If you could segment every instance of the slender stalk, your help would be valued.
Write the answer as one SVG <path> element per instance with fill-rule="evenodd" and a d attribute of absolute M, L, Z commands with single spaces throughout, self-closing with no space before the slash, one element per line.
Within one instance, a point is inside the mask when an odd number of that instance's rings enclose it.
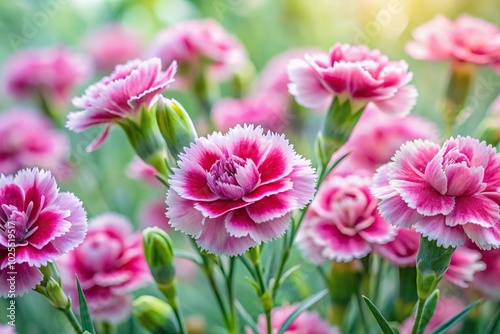
<path fill-rule="evenodd" d="M 226 282 L 227 284 L 227 288 L 229 303 L 229 326 L 230 324 L 229 332 L 232 334 L 237 334 L 237 321 L 235 305 L 234 281 L 234 275 L 236 268 L 236 257 L 231 257 L 229 265 L 229 270 Z"/>
<path fill-rule="evenodd" d="M 417 310 L 415 320 L 413 325 L 411 334 L 417 334 L 420 324 L 421 319 L 422 317 L 425 301 L 424 299 L 419 299 L 417 303 Z"/>
<path fill-rule="evenodd" d="M 204 263 L 203 267 L 203 271 L 208 280 L 215 297 L 220 309 L 223 321 L 224 324 L 226 328 L 229 328 L 229 319 L 228 314 L 221 295 L 218 288 L 214 278 L 213 275 L 213 271 L 205 256 L 203 259 Z"/>
<path fill-rule="evenodd" d="M 99 323 L 99 333 L 102 334 L 112 334 L 113 332 L 113 326 L 108 322 L 104 321 Z"/>
<path fill-rule="evenodd" d="M 262 269 L 259 262 L 255 262 L 254 265 L 255 270 L 256 274 L 257 282 L 259 284 L 260 292 L 259 296 L 263 305 L 264 310 L 266 318 L 267 330 L 267 334 L 272 334 L 272 327 L 271 312 L 273 304 L 272 297 L 271 300 L 271 305 L 266 305 L 266 300 L 263 298 L 265 294 L 266 290 L 265 282 L 262 275 Z"/>
<path fill-rule="evenodd" d="M 180 329 L 180 334 L 186 334 L 188 333 L 182 313 L 179 307 L 178 306 L 172 308 Z"/>
<path fill-rule="evenodd" d="M 81 334 L 84 332 L 79 322 L 78 321 L 76 316 L 71 308 L 71 307 L 68 308 L 64 310 L 62 309 L 59 311 L 63 312 L 66 317 L 76 332 L 76 333 Z"/>
<path fill-rule="evenodd" d="M 366 334 L 370 333 L 370 328 L 368 324 L 366 319 L 364 310 L 363 305 L 362 297 L 361 296 L 361 292 L 359 288 L 359 284 L 358 283 L 358 288 L 356 292 L 356 297 L 357 305 L 363 328 L 365 334 L 366 332 Z"/>

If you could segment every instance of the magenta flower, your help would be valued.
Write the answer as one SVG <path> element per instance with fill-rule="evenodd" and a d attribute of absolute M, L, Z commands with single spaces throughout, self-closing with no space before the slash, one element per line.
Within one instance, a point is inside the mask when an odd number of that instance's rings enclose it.
<path fill-rule="evenodd" d="M 380 245 L 388 242 L 394 238 L 396 233 L 395 229 L 385 222 L 376 210 L 377 202 L 370 192 L 371 178 L 353 174 L 345 176 L 333 176 L 323 182 L 304 219 L 297 241 L 304 254 L 315 263 L 321 263 L 327 260 L 333 260 L 339 262 L 346 262 L 362 258 L 372 251 L 374 245 Z"/>
<path fill-rule="evenodd" d="M 416 102 L 417 92 L 415 87 L 408 85 L 412 78 L 412 73 L 408 71 L 408 66 L 405 61 L 393 62 L 376 50 L 371 50 L 364 46 L 351 46 L 347 44 L 335 44 L 328 53 L 316 53 L 312 55 L 307 55 L 302 59 L 295 59 L 290 62 L 288 70 L 290 81 L 289 90 L 299 104 L 307 108 L 326 110 L 330 105 L 334 96 L 338 97 L 341 101 L 350 100 L 353 105 L 352 111 L 356 111 L 371 102 L 382 111 L 392 115 L 404 116 L 410 112 Z"/>
<path fill-rule="evenodd" d="M 433 61 L 438 60 L 448 60 L 471 63 L 481 65 L 492 65 L 498 69 L 500 65 L 500 30 L 497 26 L 478 18 L 463 14 L 458 17 L 454 22 L 441 15 L 436 16 L 435 18 L 415 29 L 413 33 L 414 40 L 409 42 L 406 47 L 407 51 L 413 58 Z"/>
<path fill-rule="evenodd" d="M 319 316 L 316 312 L 304 311 L 296 318 L 284 333 L 287 334 L 336 334 L 340 333 L 336 327 L 331 326 Z M 277 332 L 281 327 L 289 316 L 294 312 L 298 305 L 294 304 L 292 305 L 286 305 L 274 308 L 271 312 L 271 318 L 273 333 Z M 257 329 L 260 334 L 266 334 L 267 330 L 266 319 L 264 313 L 257 318 Z M 251 330 L 247 328 L 247 334 L 252 334 Z"/>
<path fill-rule="evenodd" d="M 180 22 L 167 28 L 159 33 L 154 40 L 149 52 L 149 56 L 160 58 L 165 65 L 175 60 L 179 63 L 179 72 L 175 85 L 179 89 L 186 89 L 207 69 L 209 77 L 213 80 L 220 81 L 228 79 L 243 65 L 247 63 L 247 56 L 243 47 L 237 39 L 231 35 L 217 22 L 211 19 Z"/>
<path fill-rule="evenodd" d="M 131 299 L 127 294 L 132 291 L 141 287 L 151 279 L 149 269 L 144 257 L 142 249 L 142 239 L 140 233 L 133 233 L 131 224 L 126 217 L 112 213 L 106 213 L 91 219 L 87 236 L 80 247 L 61 258 L 58 262 L 64 287 L 72 298 L 74 308 L 78 308 L 77 302 L 78 298 L 75 275 L 79 278 L 83 290 L 93 319 L 115 322 L 122 320 L 130 313 Z"/>
<path fill-rule="evenodd" d="M 92 66 L 90 60 L 83 56 L 63 47 L 51 47 L 53 48 L 35 49 L 28 49 L 17 52 L 7 60 L 5 67 L 5 79 L 7 92 L 17 99 L 36 98 L 40 94 L 59 105 L 63 105 L 68 102 L 75 87 L 89 78 L 92 72 Z"/>
<path fill-rule="evenodd" d="M 165 202 L 161 200 L 156 200 L 152 201 L 149 201 L 144 204 L 140 208 L 138 215 L 138 220 L 142 227 L 151 227 L 156 226 L 168 232 L 170 230 L 169 219 L 165 215 L 165 208 L 166 210 Z"/>
<path fill-rule="evenodd" d="M 86 213 L 80 201 L 71 193 L 59 193 L 56 183 L 50 173 L 35 168 L 20 171 L 14 176 L 0 175 L 0 295 L 6 297 L 9 293 L 10 285 L 8 279 L 15 275 L 15 295 L 20 296 L 32 289 L 41 282 L 43 276 L 39 268 L 57 259 L 80 244 L 84 239 L 87 228 Z M 13 260 L 9 253 L 15 247 L 15 255 Z"/>
<path fill-rule="evenodd" d="M 270 132 L 264 133 L 262 128 L 251 126 L 237 126 L 224 135 L 220 133 L 214 133 L 206 138 L 198 138 L 180 157 L 179 168 L 175 169 L 170 181 L 171 187 L 167 195 L 167 216 L 172 227 L 194 237 L 201 248 L 215 254 L 237 255 L 263 242 L 268 242 L 283 235 L 288 227 L 292 211 L 304 207 L 313 197 L 316 176 L 308 161 L 299 156 L 285 138 Z"/>
<path fill-rule="evenodd" d="M 173 82 L 176 71 L 176 65 L 174 61 L 165 72 L 161 72 L 161 61 L 155 57 L 146 61 L 134 60 L 122 65 L 118 65 L 113 73 L 87 88 L 83 96 L 73 99 L 73 104 L 77 107 L 84 109 L 83 111 L 69 113 L 66 126 L 72 131 L 81 132 L 95 125 L 106 125 L 105 129 L 101 134 L 87 149 L 91 151 L 98 148 L 108 136 L 111 125 L 116 121 L 127 118 L 137 121 L 139 117 L 142 106 L 149 107 L 157 98 L 159 94 Z"/>
<path fill-rule="evenodd" d="M 385 259 L 393 265 L 399 267 L 415 267 L 420 240 L 420 234 L 413 229 L 408 229 L 402 228 L 397 230 L 397 233 L 394 239 L 385 244 L 376 247 L 376 251 L 381 257 Z"/>
<path fill-rule="evenodd" d="M 485 269 L 486 267 L 485 263 L 480 261 L 481 257 L 481 253 L 479 251 L 465 247 L 458 247 L 452 255 L 450 264 L 443 278 L 461 288 L 467 288 L 473 280 L 476 273 Z"/>
<path fill-rule="evenodd" d="M 109 72 L 113 70 L 115 66 L 140 57 L 143 51 L 144 42 L 141 35 L 137 32 L 119 23 L 114 23 L 99 28 L 87 34 L 83 41 L 84 47 L 93 59 L 97 69 L 102 72 Z"/>
<path fill-rule="evenodd" d="M 484 271 L 477 272 L 474 276 L 474 287 L 480 291 L 488 298 L 496 300 L 500 300 L 500 280 L 498 279 L 500 274 L 500 249 L 486 250 L 479 250 L 481 254 L 481 259 L 486 267 Z"/>
<path fill-rule="evenodd" d="M 60 176 L 64 174 L 67 167 L 67 161 L 69 150 L 69 141 L 65 134 L 55 129 L 50 121 L 39 113 L 25 109 L 12 109 L 0 114 L 0 151 L 0 173 L 11 174 L 28 167 L 39 167 L 47 170 L 51 170 L 56 176 Z"/>
<path fill-rule="evenodd" d="M 250 124 L 261 125 L 263 128 L 278 132 L 283 130 L 286 125 L 287 112 L 288 102 L 282 97 L 278 95 L 268 94 L 260 94 L 241 99 L 225 99 L 219 100 L 212 110 L 212 116 L 217 127 L 224 131 L 239 124 Z"/>
<path fill-rule="evenodd" d="M 374 176 L 373 194 L 380 199 L 379 210 L 382 216 L 392 225 L 409 228 L 414 225 L 417 231 L 430 240 L 436 240 L 438 245 L 444 247 L 463 245 L 468 237 L 482 249 L 487 249 L 500 247 L 499 219 L 500 215 L 499 202 L 500 179 L 497 172 L 500 165 L 500 156 L 495 149 L 485 143 L 469 137 L 459 137 L 446 140 L 442 148 L 433 142 L 418 140 L 404 144 L 394 156 L 393 161 L 381 167 Z"/>

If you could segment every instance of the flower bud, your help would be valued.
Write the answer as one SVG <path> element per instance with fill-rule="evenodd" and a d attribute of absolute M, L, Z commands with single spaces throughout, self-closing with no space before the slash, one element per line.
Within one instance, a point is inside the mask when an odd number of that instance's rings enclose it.
<path fill-rule="evenodd" d="M 134 300 L 132 304 L 132 311 L 134 316 L 144 328 L 154 334 L 161 334 L 168 333 L 175 334 L 180 332 L 175 317 L 173 310 L 168 304 L 157 298 L 152 296 L 143 295 Z"/>
<path fill-rule="evenodd" d="M 67 295 L 63 292 L 61 287 L 58 283 L 54 278 L 50 278 L 46 285 L 46 292 L 47 296 L 52 304 L 53 304 L 55 308 L 63 310 L 69 309 L 70 305 L 70 301 Z"/>
<path fill-rule="evenodd" d="M 156 105 L 156 117 L 160 132 L 164 139 L 170 152 L 176 160 L 178 156 L 197 136 L 196 130 L 189 115 L 179 102 L 164 98 L 160 98 Z"/>

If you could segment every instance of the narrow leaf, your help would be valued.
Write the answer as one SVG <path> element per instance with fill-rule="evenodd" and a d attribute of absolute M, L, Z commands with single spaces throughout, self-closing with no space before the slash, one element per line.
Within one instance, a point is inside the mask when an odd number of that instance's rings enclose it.
<path fill-rule="evenodd" d="M 471 304 L 459 313 L 444 323 L 434 330 L 431 334 L 443 334 L 454 326 L 464 318 L 470 312 L 477 306 L 483 302 L 483 300 L 481 299 Z"/>
<path fill-rule="evenodd" d="M 95 330 L 92 322 L 88 307 L 85 296 L 81 287 L 78 277 L 76 275 L 76 280 L 78 291 L 79 304 L 80 314 L 82 325 L 82 327 L 83 331 L 87 331 L 91 334 L 95 334 Z"/>
<path fill-rule="evenodd" d="M 174 249 L 174 256 L 177 257 L 186 259 L 191 261 L 195 263 L 200 266 L 202 265 L 202 260 L 195 254 L 188 251 L 183 250 L 179 249 Z"/>
<path fill-rule="evenodd" d="M 250 315 L 240 303 L 239 301 L 235 301 L 235 306 L 240 316 L 243 320 L 250 328 L 254 334 L 259 334 L 256 323 Z"/>
<path fill-rule="evenodd" d="M 308 298 L 302 301 L 292 313 L 288 317 L 283 324 L 279 330 L 277 334 L 283 334 L 293 322 L 301 313 L 309 308 L 316 303 L 325 296 L 327 295 L 329 289 L 326 289 L 316 293 Z"/>
<path fill-rule="evenodd" d="M 496 329 L 500 323 L 500 309 L 499 307 L 493 316 L 485 331 L 485 334 L 494 334 L 500 332 L 497 330 Z"/>
<path fill-rule="evenodd" d="M 439 294 L 439 290 L 435 290 L 429 297 L 425 302 L 421 319 L 418 328 L 417 334 L 424 334 L 424 332 L 436 309 L 438 303 L 440 292 Z"/>
<path fill-rule="evenodd" d="M 363 299 L 367 305 L 377 322 L 380 328 L 384 334 L 395 334 L 394 330 L 392 328 L 384 317 L 378 309 L 366 296 L 362 296 Z"/>
<path fill-rule="evenodd" d="M 282 285 L 289 276 L 299 269 L 300 269 L 301 265 L 297 265 L 295 266 L 294 266 L 285 272 L 282 276 L 280 280 L 280 285 Z"/>

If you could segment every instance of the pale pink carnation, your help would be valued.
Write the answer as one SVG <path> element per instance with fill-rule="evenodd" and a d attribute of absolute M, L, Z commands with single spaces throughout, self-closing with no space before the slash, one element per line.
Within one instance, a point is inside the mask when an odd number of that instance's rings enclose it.
<path fill-rule="evenodd" d="M 186 89 L 200 76 L 207 66 L 208 75 L 211 79 L 219 81 L 228 79 L 243 65 L 247 63 L 247 56 L 243 47 L 237 39 L 226 31 L 218 22 L 212 19 L 206 19 L 181 22 L 171 26 L 160 32 L 153 41 L 148 55 L 160 58 L 165 65 L 175 60 L 179 63 L 179 71 L 175 85 L 177 89 Z"/>
<path fill-rule="evenodd" d="M 152 185 L 157 186 L 162 184 L 157 178 L 158 173 L 155 168 L 145 162 L 139 157 L 135 156 L 128 166 L 126 171 L 129 177 L 141 181 L 145 181 Z"/>
<path fill-rule="evenodd" d="M 80 244 L 84 239 L 87 229 L 86 213 L 80 201 L 71 193 L 60 193 L 56 183 L 50 173 L 36 168 L 21 170 L 14 176 L 6 176 L 0 174 L 0 291 L 0 295 L 6 297 L 9 292 L 9 283 L 7 279 L 13 276 L 8 272 L 15 272 L 15 294 L 19 297 L 32 289 L 41 282 L 43 276 L 39 268 L 57 259 Z M 9 262 L 8 249 L 15 247 L 15 257 L 14 262 Z"/>
<path fill-rule="evenodd" d="M 75 277 L 77 275 L 83 290 L 93 319 L 115 322 L 122 321 L 130 312 L 131 300 L 128 293 L 141 287 L 151 279 L 149 269 L 144 257 L 142 247 L 142 238 L 140 233 L 134 233 L 131 224 L 126 217 L 113 213 L 106 213 L 94 218 L 90 221 L 88 233 L 80 247 L 62 257 L 58 262 L 64 289 L 68 292 L 72 299 L 74 308 L 78 308 L 78 296 Z"/>
<path fill-rule="evenodd" d="M 260 125 L 264 128 L 274 131 L 281 132 L 285 128 L 287 119 L 287 112 L 288 104 L 285 98 L 278 95 L 268 94 L 261 94 L 259 95 L 254 95 L 241 99 L 222 99 L 217 102 L 212 111 L 212 116 L 215 123 L 220 130 L 225 131 L 237 125 L 249 124 Z"/>
<path fill-rule="evenodd" d="M 315 312 L 309 311 L 303 311 L 284 332 L 284 334 L 338 334 L 340 333 L 336 327 L 330 325 Z M 275 333 L 279 330 L 286 320 L 295 310 L 298 306 L 298 304 L 293 304 L 273 308 L 271 314 L 272 332 Z M 260 334 L 267 334 L 267 327 L 265 315 L 263 314 L 257 318 L 257 329 Z M 253 332 L 248 328 L 246 329 L 247 334 L 251 334 Z"/>
<path fill-rule="evenodd" d="M 438 302 L 436 310 L 429 322 L 424 333 L 428 334 L 441 325 L 463 310 L 466 306 L 462 300 L 455 297 L 441 297 Z M 403 334 L 409 334 L 411 333 L 414 320 L 415 316 L 413 315 L 407 319 L 401 324 L 400 333 Z M 460 327 L 460 323 L 445 333 L 451 334 L 456 332 Z"/>
<path fill-rule="evenodd" d="M 333 260 L 339 262 L 346 262 L 361 258 L 369 254 L 373 249 L 374 245 L 379 245 L 387 243 L 395 237 L 396 230 L 384 221 L 377 211 L 377 201 L 370 193 L 371 178 L 352 174 L 345 176 L 333 176 L 324 181 L 310 206 L 300 230 L 297 242 L 303 253 L 315 263 L 321 263 L 327 260 Z"/>
<path fill-rule="evenodd" d="M 468 238 L 482 249 L 500 248 L 499 202 L 500 176 L 498 172 L 500 165 L 500 156 L 495 149 L 476 139 L 460 136 L 446 141 L 441 149 L 438 144 L 428 141 L 418 140 L 404 144 L 389 163 L 379 168 L 374 177 L 373 194 L 380 199 L 379 210 L 387 222 L 398 227 L 408 227 L 415 226 L 416 230 L 430 240 L 436 240 L 439 246 L 448 247 L 462 246 Z"/>
<path fill-rule="evenodd" d="M 351 46 L 347 44 L 335 44 L 328 53 L 316 53 L 312 55 L 307 55 L 302 59 L 295 59 L 290 62 L 288 70 L 290 81 L 289 90 L 299 104 L 307 108 L 326 110 L 330 105 L 334 96 L 338 97 L 341 101 L 350 100 L 353 106 L 353 111 L 371 103 L 376 106 L 382 111 L 394 116 L 403 116 L 409 113 L 416 102 L 417 92 L 414 86 L 408 85 L 412 78 L 412 73 L 408 71 L 408 64 L 402 60 L 397 62 L 391 61 L 377 50 L 371 50 L 365 46 Z"/>
<path fill-rule="evenodd" d="M 457 248 L 453 253 L 451 259 L 450 264 L 444 276 L 444 279 L 461 288 L 467 288 L 473 280 L 476 273 L 484 270 L 486 267 L 485 263 L 481 261 L 481 254 L 479 251 L 462 246 Z"/>
<path fill-rule="evenodd" d="M 379 255 L 393 265 L 399 267 L 415 267 L 420 241 L 420 234 L 413 229 L 399 228 L 394 240 L 382 245 L 376 247 L 376 250 Z"/>
<path fill-rule="evenodd" d="M 237 126 L 224 135 L 216 132 L 206 138 L 199 138 L 180 155 L 179 168 L 175 169 L 170 181 L 171 187 L 167 195 L 167 216 L 172 227 L 194 237 L 201 248 L 211 253 L 233 255 L 241 254 L 250 248 L 264 242 L 268 242 L 283 235 L 289 226 L 292 211 L 304 207 L 313 197 L 316 176 L 308 161 L 296 153 L 293 148 L 284 137 L 270 132 L 264 133 L 261 127 L 247 126 Z"/>
<path fill-rule="evenodd" d="M 349 154 L 335 169 L 335 173 L 349 172 L 353 170 L 364 169 L 372 173 L 381 165 L 389 162 L 392 157 L 402 144 L 410 140 L 421 139 L 438 140 L 439 136 L 439 131 L 436 125 L 430 121 L 420 116 L 412 114 L 402 118 L 397 118 L 391 117 L 380 111 L 374 105 L 368 105 L 360 119 L 354 128 L 346 144 L 333 154 L 331 161 L 336 161 L 349 152 Z"/>
<path fill-rule="evenodd" d="M 83 40 L 84 47 L 93 59 L 97 69 L 102 72 L 108 72 L 113 70 L 116 65 L 124 63 L 129 60 L 139 58 L 143 52 L 144 41 L 142 36 L 136 31 L 119 23 L 114 23 L 99 28 L 88 33 Z"/>
<path fill-rule="evenodd" d="M 41 94 L 46 98 L 54 102 L 58 105 L 63 105 L 67 103 L 73 93 L 74 88 L 85 81 L 91 76 L 92 70 L 92 65 L 90 60 L 83 56 L 63 47 L 50 47 L 52 48 L 32 49 L 28 49 L 20 51 L 14 54 L 7 60 L 4 73 L 7 92 L 17 99 L 36 98 Z"/>
<path fill-rule="evenodd" d="M 18 108 L 9 110 L 0 114 L 0 173 L 11 174 L 28 167 L 39 167 L 51 171 L 57 176 L 63 175 L 68 163 L 69 141 L 65 134 L 55 129 L 51 121 L 39 113 L 31 110 Z"/>
<path fill-rule="evenodd" d="M 500 300 L 500 249 L 486 250 L 479 250 L 481 253 L 481 260 L 485 263 L 486 267 L 484 271 L 477 272 L 474 276 L 474 284 L 475 288 L 482 292 L 486 297 L 491 299 Z"/>
<path fill-rule="evenodd" d="M 153 201 L 148 201 L 140 207 L 138 216 L 138 220 L 141 226 L 146 227 L 151 227 L 156 226 L 166 231 L 170 231 L 169 219 L 165 215 L 166 206 L 164 200 L 155 200 Z"/>
<path fill-rule="evenodd" d="M 452 21 L 440 14 L 428 22 L 420 26 L 413 31 L 413 36 L 414 40 L 409 42 L 406 47 L 406 50 L 413 58 L 433 61 L 438 60 L 452 60 L 462 62 L 466 62 L 481 65 L 492 65 L 498 68 L 500 65 L 500 29 L 495 25 L 478 18 L 463 14 L 454 21 Z"/>
<path fill-rule="evenodd" d="M 161 71 L 161 61 L 155 57 L 146 61 L 134 60 L 122 65 L 118 65 L 110 76 L 105 77 L 98 82 L 87 88 L 83 96 L 74 98 L 73 103 L 76 107 L 84 109 L 83 111 L 69 113 L 66 126 L 72 131 L 81 132 L 95 125 L 106 125 L 105 129 L 88 148 L 89 151 L 97 149 L 107 137 L 111 126 L 115 121 L 127 118 L 138 121 L 142 105 L 147 108 L 156 101 L 160 93 L 164 90 L 173 82 L 177 66 L 173 61 L 165 72 Z"/>

